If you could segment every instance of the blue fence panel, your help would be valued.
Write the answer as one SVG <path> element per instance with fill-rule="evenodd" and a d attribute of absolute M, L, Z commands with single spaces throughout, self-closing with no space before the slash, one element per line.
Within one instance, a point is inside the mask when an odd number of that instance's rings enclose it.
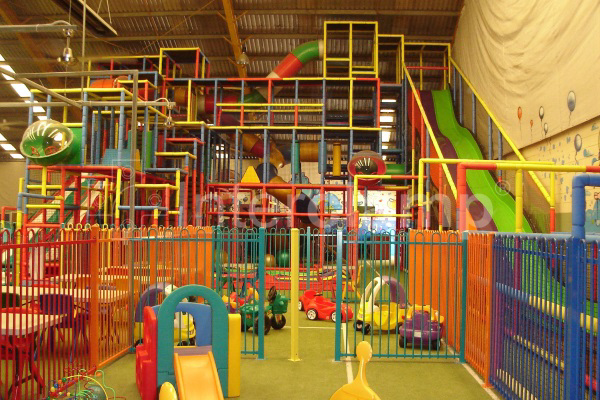
<path fill-rule="evenodd" d="M 591 236 L 586 241 L 563 235 L 513 235 L 497 234 L 494 239 L 491 374 L 492 385 L 507 398 L 572 399 L 599 399 L 597 384 L 599 377 L 598 365 L 600 360 L 598 329 L 598 300 L 600 293 L 598 286 L 599 261 L 599 241 Z"/>

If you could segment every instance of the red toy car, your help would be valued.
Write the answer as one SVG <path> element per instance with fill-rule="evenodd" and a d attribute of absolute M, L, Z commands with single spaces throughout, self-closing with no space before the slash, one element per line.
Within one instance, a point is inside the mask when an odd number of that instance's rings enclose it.
<path fill-rule="evenodd" d="M 298 310 L 301 311 L 307 310 L 306 309 L 309 303 L 315 299 L 315 297 L 323 297 L 322 293 L 318 293 L 314 290 L 308 290 L 304 292 L 304 293 L 299 299 L 298 306 Z"/>
<path fill-rule="evenodd" d="M 309 320 L 315 320 L 320 319 L 336 321 L 336 303 L 331 301 L 323 296 L 323 295 L 311 290 L 310 291 L 306 291 L 299 301 L 299 310 L 304 309 Z M 345 322 L 353 318 L 353 313 L 351 308 L 348 308 L 346 304 L 342 304 L 342 317 L 341 321 Z"/>

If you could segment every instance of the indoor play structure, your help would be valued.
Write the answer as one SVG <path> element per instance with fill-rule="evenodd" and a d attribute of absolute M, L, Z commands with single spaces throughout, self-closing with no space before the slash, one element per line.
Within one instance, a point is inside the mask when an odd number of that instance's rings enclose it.
<path fill-rule="evenodd" d="M 182 399 L 238 397 L 241 393 L 241 355 L 264 360 L 267 331 L 290 326 L 290 360 L 300 361 L 299 314 L 304 309 L 308 320 L 330 319 L 335 326 L 334 359 L 357 356 L 361 365 L 356 380 L 335 393 L 332 399 L 379 398 L 367 385 L 365 367 L 370 358 L 437 358 L 464 361 L 507 398 L 523 388 L 539 399 L 556 390 L 592 394 L 598 380 L 597 290 L 598 242 L 584 233 L 585 202 L 573 196 L 573 235 L 555 233 L 555 181 L 560 173 L 577 172 L 577 197 L 596 181 L 600 167 L 526 160 L 454 60 L 450 43 L 405 41 L 404 35 L 381 33 L 377 21 L 325 21 L 322 39 L 299 44 L 264 78 L 211 77 L 210 61 L 200 48 L 160 48 L 159 53 L 86 60 L 87 71 L 60 73 L 67 80 L 84 81 L 83 87 L 32 88 L 30 101 L 44 104 L 47 119 L 35 121 L 32 107 L 19 150 L 27 158 L 25 178 L 20 182 L 15 225 L 0 245 L 4 269 L 1 315 L 7 328 L 0 340 L 6 363 L 0 363 L 3 398 L 45 397 L 65 366 L 77 362 L 88 372 L 122 358 L 136 347 L 136 384 L 143 399 Z M 379 56 L 395 59 L 395 79 L 390 83 L 380 78 Z M 519 367 L 527 361 L 557 381 L 539 383 Z M 304 67 L 319 60 L 320 71 L 313 77 L 296 76 Z M 549 173 L 551 186 L 546 189 L 535 172 Z M 435 82 L 439 90 L 423 90 L 426 81 Z M 565 334 L 582 340 L 564 341 Z"/>

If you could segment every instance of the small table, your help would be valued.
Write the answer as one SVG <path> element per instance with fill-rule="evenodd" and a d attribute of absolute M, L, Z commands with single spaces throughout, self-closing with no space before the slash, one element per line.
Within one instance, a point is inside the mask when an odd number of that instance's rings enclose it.
<path fill-rule="evenodd" d="M 14 354 L 14 358 L 16 365 L 13 365 L 13 381 L 8 393 L 15 392 L 8 397 L 21 398 L 21 386 L 26 382 L 33 379 L 37 382 L 41 390 L 46 385 L 35 362 L 35 346 L 37 342 L 37 337 L 40 332 L 45 329 L 58 324 L 65 315 L 20 314 L 16 313 L 2 313 L 0 316 L 0 334 L 2 337 L 3 346 L 12 347 Z M 23 373 L 26 367 L 29 371 L 29 375 L 22 378 Z M 23 345 L 17 350 L 17 342 L 21 341 Z"/>
<path fill-rule="evenodd" d="M 89 303 L 91 296 L 91 289 L 85 289 L 53 288 L 23 286 L 2 286 L 2 293 L 16 294 L 21 296 L 22 299 L 30 301 L 37 299 L 39 295 L 52 294 L 59 294 L 72 295 L 76 303 Z M 98 292 L 98 297 L 99 303 L 106 304 L 112 303 L 128 298 L 128 291 L 123 291 L 100 289 Z"/>

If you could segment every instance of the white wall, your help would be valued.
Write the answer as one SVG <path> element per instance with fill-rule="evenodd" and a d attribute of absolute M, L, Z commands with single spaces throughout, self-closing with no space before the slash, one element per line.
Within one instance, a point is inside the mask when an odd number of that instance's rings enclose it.
<path fill-rule="evenodd" d="M 25 177 L 25 162 L 0 162 L 0 206 L 16 206 L 17 199 L 19 178 Z"/>

